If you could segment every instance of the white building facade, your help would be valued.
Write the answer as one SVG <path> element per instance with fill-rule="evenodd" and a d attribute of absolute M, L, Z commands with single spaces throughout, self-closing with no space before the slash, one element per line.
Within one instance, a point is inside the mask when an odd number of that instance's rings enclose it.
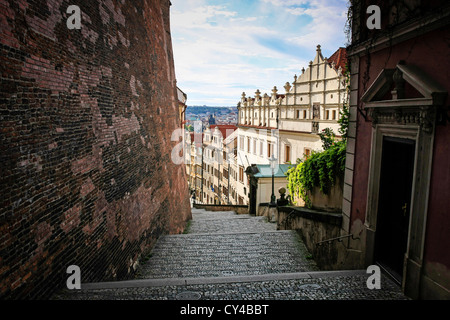
<path fill-rule="evenodd" d="M 338 122 L 343 105 L 347 99 L 346 80 L 345 75 L 346 53 L 345 48 L 340 48 L 328 59 L 323 57 L 320 45 L 318 45 L 315 58 L 309 64 L 307 69 L 302 68 L 300 76 L 295 75 L 292 83 L 287 82 L 284 86 L 284 94 L 279 94 L 277 87 L 273 88 L 270 95 L 266 94 L 262 95 L 257 89 L 253 98 L 243 93 L 238 106 L 238 128 L 237 132 L 238 144 L 237 164 L 240 171 L 244 173 L 239 178 L 237 189 L 245 204 L 248 204 L 249 182 L 244 170 L 253 164 L 269 164 L 269 158 L 273 155 L 277 160 L 278 164 L 296 163 L 297 159 L 304 159 L 314 150 L 318 151 L 322 149 L 322 143 L 318 134 L 326 128 L 331 128 L 338 137 L 339 126 Z"/>

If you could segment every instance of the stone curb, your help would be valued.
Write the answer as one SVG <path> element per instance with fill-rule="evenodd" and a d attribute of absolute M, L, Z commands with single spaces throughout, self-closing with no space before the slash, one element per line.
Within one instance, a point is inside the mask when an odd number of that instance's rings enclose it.
<path fill-rule="evenodd" d="M 260 231 L 246 231 L 224 232 L 209 232 L 211 233 L 205 232 L 192 233 L 182 234 L 174 234 L 165 236 L 168 238 L 173 237 L 199 237 L 212 236 L 229 235 L 233 235 L 238 234 L 236 235 L 245 234 L 254 234 L 275 233 L 279 233 L 277 234 L 286 233 L 295 233 L 295 231 L 291 230 L 279 230 L 273 231 L 264 230 Z"/>
<path fill-rule="evenodd" d="M 209 284 L 228 283 L 234 283 L 257 282 L 268 281 L 291 280 L 308 278 L 312 279 L 321 278 L 339 277 L 346 276 L 348 277 L 366 275 L 366 270 L 346 270 L 342 271 L 317 271 L 293 273 L 267 274 L 263 275 L 251 275 L 239 276 L 217 277 L 187 278 L 146 279 L 111 282 L 87 283 L 81 284 L 81 290 L 90 290 L 113 289 L 129 288 L 150 287 L 178 286 L 189 285 Z"/>

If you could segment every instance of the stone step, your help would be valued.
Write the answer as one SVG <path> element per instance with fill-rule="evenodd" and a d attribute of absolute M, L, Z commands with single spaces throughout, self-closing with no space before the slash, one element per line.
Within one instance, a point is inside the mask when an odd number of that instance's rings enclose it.
<path fill-rule="evenodd" d="M 150 287 L 173 286 L 198 285 L 205 284 L 245 283 L 254 282 L 281 281 L 286 280 L 309 279 L 320 279 L 340 277 L 369 277 L 365 270 L 342 270 L 338 271 L 314 271 L 291 273 L 281 273 L 254 275 L 237 276 L 217 277 L 176 278 L 150 279 L 140 279 L 124 281 L 89 283 L 84 283 L 80 286 L 82 290 L 94 290 L 128 288 Z"/>
<path fill-rule="evenodd" d="M 348 271 L 327 271 L 275 274 L 227 277 L 193 278 L 151 279 L 96 283 L 86 283 L 81 285 L 81 290 L 70 291 L 66 289 L 57 295 L 54 299 L 87 300 L 175 300 L 309 300 L 410 300 L 402 294 L 400 288 L 387 277 L 381 276 L 381 290 L 372 290 L 367 287 L 367 281 L 368 275 L 365 270 Z"/>
<path fill-rule="evenodd" d="M 252 232 L 205 234 L 194 234 L 167 236 L 160 239 L 153 250 L 149 261 L 139 269 L 138 278 L 212 277 L 219 277 L 227 275 L 249 275 L 273 273 L 297 272 L 317 270 L 315 262 L 311 259 L 307 259 L 309 254 L 306 248 L 294 231 L 271 231 L 269 232 Z"/>
<path fill-rule="evenodd" d="M 387 277 L 381 277 L 381 290 L 371 290 L 367 288 L 368 275 L 365 270 L 347 271 L 318 271 L 305 246 L 295 231 L 277 231 L 275 224 L 266 222 L 263 218 L 237 215 L 233 212 L 212 212 L 195 208 L 189 234 L 171 235 L 160 238 L 153 250 L 150 259 L 139 270 L 139 275 L 136 280 L 82 284 L 82 290 L 64 290 L 55 296 L 54 299 L 87 300 L 183 300 L 187 299 L 218 300 L 312 300 L 395 299 L 399 300 L 406 299 L 400 288 Z"/>
<path fill-rule="evenodd" d="M 236 217 L 223 217 L 219 218 L 211 217 L 205 217 L 201 219 L 197 219 L 192 222 L 189 228 L 189 234 L 204 233 L 227 233 L 250 232 L 255 232 L 276 231 L 276 224 L 267 222 L 266 218 L 260 217 L 255 218 L 255 217 L 238 216 Z"/>

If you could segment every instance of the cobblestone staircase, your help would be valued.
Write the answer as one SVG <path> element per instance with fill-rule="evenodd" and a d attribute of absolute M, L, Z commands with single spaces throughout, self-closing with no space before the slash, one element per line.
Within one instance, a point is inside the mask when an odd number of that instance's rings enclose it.
<path fill-rule="evenodd" d="M 313 260 L 306 259 L 308 252 L 294 231 L 276 231 L 276 224 L 265 222 L 264 217 L 239 216 L 231 212 L 209 212 L 202 210 L 193 209 L 193 220 L 190 226 L 188 234 L 169 236 L 160 239 L 153 251 L 152 256 L 148 262 L 141 270 L 140 278 L 167 278 L 178 277 L 182 278 L 235 276 L 277 273 L 286 273 L 317 270 Z"/>
<path fill-rule="evenodd" d="M 153 250 L 149 259 L 139 270 L 135 280 L 118 282 L 83 284 L 82 290 L 66 292 L 56 295 L 54 299 L 110 299 L 157 300 L 196 299 L 213 300 L 217 299 L 244 300 L 279 299 L 287 300 L 334 299 L 405 299 L 399 288 L 387 278 L 382 277 L 382 290 L 369 290 L 366 285 L 368 276 L 363 270 L 353 271 L 335 271 L 329 272 L 319 271 L 303 243 L 295 231 L 277 231 L 274 223 L 267 222 L 265 218 L 246 215 L 238 215 L 233 212 L 211 212 L 200 209 L 193 209 L 193 220 L 185 234 L 164 236 L 158 242 Z"/>

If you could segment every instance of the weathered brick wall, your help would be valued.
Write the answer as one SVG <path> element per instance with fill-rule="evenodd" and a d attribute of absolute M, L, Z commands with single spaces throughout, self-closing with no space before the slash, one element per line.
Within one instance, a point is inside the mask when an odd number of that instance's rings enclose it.
<path fill-rule="evenodd" d="M 1 121 L 0 168 L 0 298 L 48 298 L 54 290 L 66 286 L 66 268 L 73 263 L 81 268 L 82 282 L 130 278 L 141 254 L 148 251 L 161 234 L 181 232 L 191 216 L 184 167 L 171 162 L 171 153 L 177 142 L 171 142 L 172 133 L 180 122 L 177 111 L 176 88 L 169 20 L 170 0 L 145 0 L 135 1 L 113 0 L 0 0 L 1 74 L 0 117 Z M 68 30 L 66 22 L 69 16 L 66 12 L 68 5 L 78 5 L 82 11 L 81 30 Z"/>

